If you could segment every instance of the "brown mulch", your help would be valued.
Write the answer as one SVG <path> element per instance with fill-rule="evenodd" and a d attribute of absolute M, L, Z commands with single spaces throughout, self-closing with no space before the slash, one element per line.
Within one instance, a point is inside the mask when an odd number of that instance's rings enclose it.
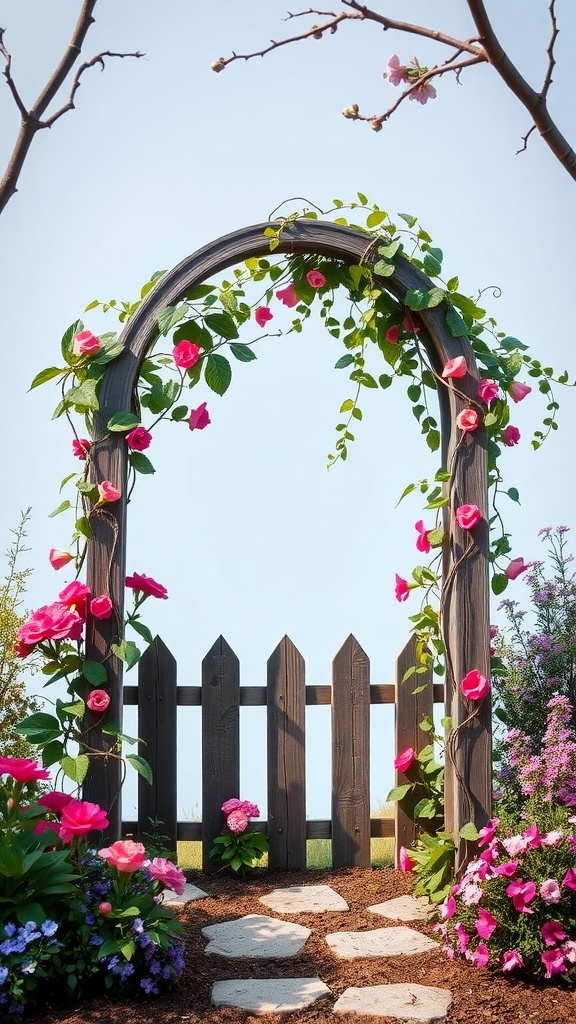
<path fill-rule="evenodd" d="M 424 954 L 386 958 L 339 959 L 322 940 L 325 935 L 339 930 L 356 931 L 396 924 L 367 911 L 366 907 L 410 891 L 410 877 L 390 869 L 343 869 L 300 872 L 264 872 L 247 880 L 187 873 L 190 880 L 208 892 L 210 898 L 190 904 L 178 914 L 187 928 L 187 964 L 178 989 L 168 997 L 122 1003 L 104 996 L 84 1002 L 74 1009 L 58 1010 L 47 1006 L 39 1019 L 44 1024 L 195 1024 L 278 1024 L 278 1014 L 255 1016 L 240 1010 L 210 1006 L 211 984 L 219 979 L 318 976 L 332 990 L 333 998 L 318 1001 L 309 1008 L 287 1015 L 288 1024 L 319 1024 L 326 1021 L 349 1020 L 355 1024 L 389 1024 L 390 1019 L 359 1015 L 332 1015 L 333 1002 L 349 987 L 412 981 L 451 990 L 454 999 L 447 1017 L 448 1024 L 484 1024 L 505 1021 L 538 1024 L 563 1024 L 576 1019 L 576 993 L 560 985 L 531 984 L 472 967 L 464 962 L 450 961 L 440 950 Z M 204 953 L 206 943 L 199 930 L 204 926 L 251 913 L 258 913 L 293 920 L 312 929 L 311 935 L 298 957 L 262 961 L 232 960 Z M 350 911 L 319 914 L 278 915 L 259 902 L 259 897 L 275 888 L 306 884 L 329 884 L 349 903 Z M 429 925 L 410 921 L 409 926 L 431 935 Z"/>

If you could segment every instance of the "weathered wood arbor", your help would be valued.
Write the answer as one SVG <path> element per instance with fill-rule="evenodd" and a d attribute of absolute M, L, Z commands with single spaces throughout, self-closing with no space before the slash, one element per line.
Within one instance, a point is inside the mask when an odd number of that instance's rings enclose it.
<path fill-rule="evenodd" d="M 417 314 L 426 328 L 423 342 L 434 370 L 440 375 L 446 361 L 462 354 L 470 371 L 459 383 L 458 391 L 450 386 L 439 388 L 443 464 L 452 472 L 445 495 L 450 499 L 444 510 L 446 535 L 443 556 L 443 586 L 441 615 L 446 646 L 445 713 L 452 718 L 453 728 L 447 746 L 446 783 L 446 824 L 456 838 L 463 825 L 472 819 L 478 827 L 484 824 L 491 808 L 491 710 L 489 698 L 472 705 L 462 695 L 459 682 L 472 668 L 489 677 L 489 614 L 486 438 L 482 429 L 464 437 L 456 425 L 456 416 L 477 394 L 477 368 L 468 338 L 452 338 L 445 325 L 445 309 L 441 306 Z M 132 410 L 140 367 L 159 335 L 157 315 L 164 307 L 177 303 L 195 285 L 248 258 L 269 256 L 269 242 L 263 233 L 268 224 L 258 224 L 222 237 L 197 251 L 165 275 L 145 299 L 123 331 L 124 353 L 107 367 L 100 391 L 100 409 L 95 418 L 91 470 L 96 483 L 110 478 L 122 491 L 121 500 L 107 507 L 105 515 L 93 517 L 94 540 L 88 546 L 87 581 L 92 593 L 109 593 L 116 614 L 108 620 L 87 620 L 87 658 L 102 661 L 119 635 L 123 619 L 126 542 L 126 509 L 127 449 L 123 436 L 106 430 L 111 415 Z M 281 234 L 277 253 L 321 255 L 355 265 L 370 258 L 373 238 L 359 230 L 329 223 L 304 219 L 287 225 Z M 108 808 L 111 832 L 119 836 L 121 819 L 119 762 L 104 757 L 94 760 L 84 786 L 84 796 Z M 432 288 L 432 281 L 400 256 L 393 275 L 381 283 L 401 303 L 410 288 Z M 108 655 L 106 662 L 111 700 L 108 716 L 122 722 L 122 663 Z M 477 505 L 484 517 L 472 536 L 454 522 L 454 509 L 466 503 Z M 94 717 L 87 719 L 87 744 L 105 754 L 112 740 L 96 726 Z M 458 861 L 466 858 L 466 843 L 460 842 Z"/>

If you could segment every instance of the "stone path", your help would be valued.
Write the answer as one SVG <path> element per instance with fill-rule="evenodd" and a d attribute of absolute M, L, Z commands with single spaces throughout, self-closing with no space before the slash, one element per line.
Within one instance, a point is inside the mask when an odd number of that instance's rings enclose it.
<path fill-rule="evenodd" d="M 252 914 L 204 927 L 201 934 L 209 940 L 204 952 L 230 958 L 266 959 L 296 957 L 306 943 L 312 931 L 296 923 L 264 915 Z M 375 986 L 349 987 L 332 1006 L 333 1014 L 354 1013 L 391 1018 L 406 1024 L 442 1024 L 453 999 L 449 990 L 415 984 L 384 984 Z M 271 1013 L 284 1014 L 307 1007 L 317 1000 L 333 996 L 329 988 L 319 977 L 296 977 L 292 978 L 250 978 L 218 981 L 213 985 L 212 1005 L 240 1008 L 255 1014 Z M 358 932 L 341 931 L 327 935 L 325 940 L 336 956 L 347 958 L 399 956 L 440 950 L 436 942 L 411 927 L 390 925 Z M 265 906 L 282 915 L 341 912 L 350 909 L 342 897 L 328 885 L 304 885 L 278 889 L 259 899 Z M 426 918 L 427 900 L 403 896 L 367 908 L 368 912 L 396 921 L 422 920 Z M 207 895 L 193 886 L 187 886 L 182 896 L 170 901 L 184 903 Z"/>

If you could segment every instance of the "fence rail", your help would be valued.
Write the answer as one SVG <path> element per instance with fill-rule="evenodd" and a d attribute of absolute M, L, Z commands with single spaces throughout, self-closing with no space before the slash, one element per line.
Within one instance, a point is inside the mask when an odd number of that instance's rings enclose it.
<path fill-rule="evenodd" d="M 222 636 L 217 640 L 202 662 L 202 686 L 178 685 L 176 661 L 159 636 L 141 659 L 137 686 L 124 686 L 122 703 L 138 707 L 138 735 L 142 741 L 139 752 L 152 766 L 154 785 L 138 777 L 138 820 L 122 822 L 122 833 L 142 835 L 150 830 L 149 819 L 159 819 L 170 841 L 201 841 L 203 870 L 210 870 L 209 852 L 224 823 L 220 807 L 224 801 L 240 794 L 240 707 L 267 707 L 267 761 L 268 819 L 252 826 L 269 835 L 269 866 L 277 868 L 306 868 L 306 839 L 331 839 L 333 866 L 370 866 L 370 838 L 395 837 L 397 850 L 415 840 L 415 828 L 409 815 L 396 805 L 395 819 L 370 818 L 370 705 L 395 704 L 395 754 L 410 746 L 419 751 L 429 741 L 418 725 L 444 698 L 444 685 L 433 684 L 430 672 L 417 676 L 419 693 L 414 694 L 412 681 L 401 683 L 406 670 L 415 660 L 415 641 L 412 636 L 397 660 L 395 684 L 370 684 L 370 660 L 353 636 L 348 637 L 333 661 L 332 685 L 306 685 L 304 660 L 288 637 L 284 637 L 267 662 L 267 686 L 239 686 L 239 660 Z M 305 771 L 305 707 L 331 704 L 332 732 L 332 817 L 325 820 L 306 820 Z M 202 715 L 202 822 L 177 822 L 177 707 L 200 706 Z M 406 780 L 397 772 L 396 784 Z"/>

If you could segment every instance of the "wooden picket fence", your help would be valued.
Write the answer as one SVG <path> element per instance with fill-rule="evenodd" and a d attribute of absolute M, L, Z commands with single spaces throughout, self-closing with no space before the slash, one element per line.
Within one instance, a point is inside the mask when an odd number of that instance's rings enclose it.
<path fill-rule="evenodd" d="M 154 785 L 138 777 L 138 821 L 122 821 L 122 834 L 142 835 L 150 830 L 150 818 L 162 821 L 162 831 L 175 846 L 176 841 L 201 841 L 203 870 L 210 870 L 209 854 L 214 840 L 224 826 L 221 803 L 240 794 L 240 706 L 267 706 L 267 821 L 253 824 L 269 836 L 269 867 L 285 869 L 306 868 L 306 839 L 331 839 L 333 866 L 370 866 L 370 837 L 395 837 L 396 851 L 416 838 L 412 821 L 397 807 L 395 819 L 370 818 L 370 704 L 395 704 L 395 754 L 410 746 L 420 750 L 430 738 L 418 727 L 424 716 L 433 714 L 433 703 L 444 702 L 444 685 L 434 684 L 430 672 L 402 683 L 402 678 L 415 659 L 413 636 L 396 661 L 396 681 L 392 684 L 370 684 L 370 660 L 353 636 L 349 636 L 333 660 L 332 685 L 306 685 L 304 660 L 288 637 L 284 637 L 267 662 L 267 686 L 239 686 L 239 660 L 223 637 L 219 638 L 202 662 L 202 685 L 178 685 L 176 660 L 158 636 L 139 662 L 138 686 L 123 686 L 123 705 L 138 705 L 139 752 L 152 766 Z M 307 820 L 305 780 L 305 706 L 331 705 L 332 763 L 332 803 L 331 820 Z M 202 723 L 202 821 L 177 821 L 177 707 L 201 706 Z M 394 754 L 383 745 L 380 755 L 392 762 Z M 397 772 L 396 785 L 405 780 Z"/>

